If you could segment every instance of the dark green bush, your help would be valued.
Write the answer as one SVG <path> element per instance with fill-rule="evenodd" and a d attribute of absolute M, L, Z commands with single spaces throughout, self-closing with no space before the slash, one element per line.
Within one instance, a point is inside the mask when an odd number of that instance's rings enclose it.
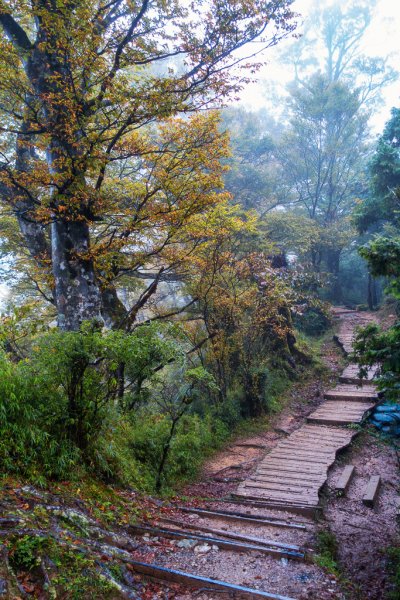
<path fill-rule="evenodd" d="M 99 468 L 110 476 L 121 459 L 127 460 L 126 450 L 118 435 L 120 430 L 127 427 L 124 415 L 127 403 L 134 405 L 143 401 L 142 386 L 152 379 L 156 368 L 180 356 L 180 346 L 168 337 L 168 331 L 150 327 L 139 328 L 135 333 L 112 332 L 104 333 L 87 325 L 78 333 L 64 333 L 57 330 L 40 336 L 34 340 L 29 358 L 13 363 L 2 350 L 0 354 L 0 464 L 4 471 L 39 477 L 71 477 L 77 466 L 84 465 Z M 120 383 L 117 371 L 122 363 L 129 378 L 123 382 L 128 390 L 120 399 Z M 113 439 L 109 435 L 111 428 L 114 432 Z"/>
<path fill-rule="evenodd" d="M 86 323 L 80 332 L 67 333 L 56 330 L 35 336 L 25 348 L 30 348 L 28 357 L 15 363 L 4 351 L 0 351 L 0 467 L 3 472 L 22 475 L 41 483 L 45 478 L 68 479 L 79 478 L 89 471 L 109 481 L 118 482 L 149 491 L 171 488 L 175 483 L 193 478 L 205 457 L 228 439 L 244 417 L 254 415 L 246 411 L 253 401 L 256 414 L 263 414 L 274 409 L 276 400 L 287 384 L 287 377 L 281 367 L 264 365 L 248 370 L 249 382 L 247 391 L 242 384 L 233 385 L 224 397 L 217 387 L 213 376 L 197 362 L 190 362 L 185 347 L 175 326 L 143 326 L 128 334 L 118 331 L 104 332 Z"/>
<path fill-rule="evenodd" d="M 319 307 L 310 306 L 301 313 L 296 314 L 294 318 L 294 323 L 297 329 L 309 336 L 319 336 L 325 333 L 331 325 L 331 321 L 327 313 L 323 308 Z"/>

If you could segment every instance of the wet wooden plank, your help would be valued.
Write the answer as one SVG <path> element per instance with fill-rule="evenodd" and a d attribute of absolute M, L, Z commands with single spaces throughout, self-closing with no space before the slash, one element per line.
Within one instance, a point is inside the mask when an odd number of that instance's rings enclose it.
<path fill-rule="evenodd" d="M 251 515 L 246 513 L 242 513 L 234 511 L 224 511 L 216 509 L 212 510 L 200 508 L 191 508 L 179 506 L 177 507 L 180 511 L 207 517 L 216 518 L 223 520 L 231 520 L 239 522 L 250 523 L 260 525 L 265 525 L 271 527 L 276 527 L 306 530 L 306 526 L 300 523 L 296 523 L 280 520 L 279 519 L 264 515 Z"/>
<path fill-rule="evenodd" d="M 327 400 L 337 401 L 360 402 L 368 401 L 369 400 L 374 401 L 378 399 L 378 395 L 377 392 L 354 391 L 338 390 L 332 390 L 324 393 L 324 398 Z"/>
<path fill-rule="evenodd" d="M 332 417 L 311 417 L 313 418 L 308 418 L 309 422 L 313 422 L 317 424 L 328 424 L 332 425 L 343 426 L 360 423 L 362 422 L 362 419 L 340 419 Z"/>
<path fill-rule="evenodd" d="M 232 584 L 218 580 L 208 578 L 185 572 L 158 566 L 158 565 L 133 561 L 129 561 L 129 564 L 136 573 L 161 580 L 185 585 L 190 587 L 220 590 L 238 598 L 248 598 L 249 600 L 259 598 L 263 598 L 267 600 L 295 600 L 292 598 L 242 586 Z"/>
<path fill-rule="evenodd" d="M 377 392 L 377 386 L 373 383 L 364 381 L 362 384 L 354 384 L 356 383 L 350 384 L 338 383 L 335 387 L 330 390 L 342 390 L 340 391 L 346 390 L 358 392 L 359 391 L 371 392 L 372 393 Z"/>
<path fill-rule="evenodd" d="M 351 434 L 348 432 L 331 427 L 313 425 L 309 424 L 305 424 L 302 428 L 302 434 L 305 434 L 309 436 L 315 436 L 319 435 L 321 439 L 325 439 L 335 441 L 346 440 Z"/>
<path fill-rule="evenodd" d="M 283 502 L 292 502 L 304 505 L 314 505 L 318 504 L 319 498 L 317 492 L 311 495 L 291 492 L 286 493 L 283 491 L 272 490 L 256 483 L 246 482 L 244 486 L 241 490 L 246 493 L 248 492 L 253 493 L 257 492 L 264 500 L 273 500 Z"/>
<path fill-rule="evenodd" d="M 366 491 L 363 497 L 363 504 L 369 507 L 373 507 L 375 504 L 378 497 L 380 487 L 381 483 L 381 479 L 380 476 L 371 476 L 367 486 Z"/>
<path fill-rule="evenodd" d="M 304 553 L 292 550 L 280 548 L 263 546 L 258 545 L 225 540 L 208 536 L 186 532 L 181 532 L 173 529 L 146 527 L 148 526 L 130 525 L 129 530 L 137 534 L 147 534 L 159 537 L 197 540 L 211 545 L 215 545 L 223 549 L 241 552 L 255 551 L 264 553 L 272 556 L 276 558 L 281 558 L 283 557 L 304 560 Z"/>
<path fill-rule="evenodd" d="M 374 407 L 374 403 L 365 403 L 360 402 L 348 404 L 344 402 L 333 402 L 327 401 L 307 417 L 308 422 L 323 423 L 328 423 L 331 425 L 344 425 L 354 423 L 360 423 L 369 411 Z"/>
<path fill-rule="evenodd" d="M 329 464 L 331 461 L 327 458 L 318 457 L 317 455 L 311 455 L 303 456 L 300 454 L 296 454 L 295 460 L 299 463 L 303 463 L 311 465 L 322 465 Z M 272 455 L 271 454 L 271 458 L 286 460 L 292 460 L 293 453 L 283 452 L 277 452 Z"/>
<path fill-rule="evenodd" d="M 355 468 L 354 465 L 347 465 L 344 469 L 335 487 L 335 491 L 340 495 L 345 495 L 346 492 L 350 484 L 352 478 L 355 472 Z"/>
<path fill-rule="evenodd" d="M 301 552 L 300 546 L 295 544 L 289 544 L 272 540 L 267 540 L 263 538 L 241 534 L 230 531 L 218 529 L 215 529 L 203 524 L 195 522 L 190 523 L 167 517 L 163 517 L 158 520 L 173 525 L 174 525 L 185 531 L 187 529 L 209 533 L 214 537 L 223 537 L 246 543 L 253 543 L 257 545 L 274 547 Z"/>
<path fill-rule="evenodd" d="M 303 451 L 317 451 L 324 454 L 330 454 L 335 452 L 337 445 L 333 443 L 322 442 L 318 441 L 315 442 L 303 440 L 298 440 L 288 441 L 283 443 L 279 445 L 279 448 L 286 449 L 290 449 L 294 451 L 300 449 Z"/>
<path fill-rule="evenodd" d="M 309 482 L 305 482 L 298 484 L 294 484 L 293 482 L 275 481 L 277 482 L 266 481 L 263 479 L 258 477 L 254 477 L 246 480 L 245 487 L 249 484 L 249 486 L 256 486 L 265 489 L 271 490 L 271 492 L 287 493 L 292 494 L 299 494 L 308 495 L 314 493 L 315 486 Z"/>
<path fill-rule="evenodd" d="M 232 499 L 236 502 L 246 506 L 258 507 L 265 508 L 269 510 L 276 510 L 283 511 L 295 514 L 295 515 L 313 519 L 320 512 L 321 508 L 317 503 L 313 505 L 305 505 L 299 504 L 293 501 L 289 502 L 281 501 L 268 500 L 257 494 L 248 492 L 244 493 L 237 492 L 232 494 Z"/>
<path fill-rule="evenodd" d="M 352 364 L 347 367 L 343 372 L 339 378 L 339 381 L 343 383 L 354 383 L 358 384 L 365 383 L 373 381 L 377 374 L 378 366 L 370 367 L 365 377 L 361 379 L 359 375 L 359 369 L 357 365 Z"/>
<path fill-rule="evenodd" d="M 285 497 L 270 497 L 265 494 L 265 490 L 254 488 L 249 488 L 241 490 L 242 494 L 240 496 L 238 491 L 236 494 L 235 492 L 234 497 L 239 498 L 241 502 L 243 498 L 256 500 L 260 503 L 274 503 L 283 506 L 288 505 L 286 506 L 292 505 L 300 507 L 313 507 L 318 506 L 318 502 L 314 500 L 307 499 L 305 500 L 301 498 L 290 496 L 289 499 Z"/>
<path fill-rule="evenodd" d="M 319 479 L 311 482 L 298 479 L 299 480 L 293 480 L 284 478 L 280 478 L 274 481 L 272 478 L 267 478 L 258 476 L 247 479 L 246 481 L 260 482 L 258 483 L 265 484 L 270 489 L 291 490 L 295 488 L 302 489 L 307 489 L 313 492 L 317 484 L 321 485 L 325 482 L 325 477 Z"/>
<path fill-rule="evenodd" d="M 320 473 L 308 473 L 300 472 L 296 470 L 276 469 L 261 469 L 255 473 L 257 477 L 282 478 L 290 480 L 291 479 L 295 480 L 300 478 L 303 480 L 312 482 L 313 481 L 319 481 L 322 476 Z"/>
<path fill-rule="evenodd" d="M 294 458 L 292 459 L 285 460 L 281 459 L 272 459 L 267 462 L 263 462 L 263 465 L 272 466 L 279 469 L 287 468 L 293 471 L 308 473 L 321 473 L 321 466 L 316 464 L 304 463 L 299 462 Z"/>
<path fill-rule="evenodd" d="M 335 453 L 335 450 L 331 448 L 325 448 L 323 445 L 305 446 L 302 444 L 291 445 L 287 444 L 283 445 L 282 443 L 279 448 L 280 453 L 291 454 L 296 453 L 297 456 L 307 457 L 308 456 L 314 457 L 315 456 L 319 456 L 322 458 L 328 458 Z"/>
<path fill-rule="evenodd" d="M 309 415 L 311 417 L 324 415 L 329 416 L 337 416 L 345 418 L 353 417 L 357 418 L 363 415 L 367 411 L 374 407 L 370 405 L 371 406 L 365 407 L 360 407 L 359 409 L 355 408 L 354 410 L 348 409 L 343 408 L 339 409 L 334 406 L 332 408 L 326 407 L 322 409 L 316 411 Z"/>

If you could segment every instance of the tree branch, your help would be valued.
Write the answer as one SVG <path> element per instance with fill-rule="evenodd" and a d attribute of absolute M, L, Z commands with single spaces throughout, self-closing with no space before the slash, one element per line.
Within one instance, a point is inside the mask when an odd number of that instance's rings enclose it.
<path fill-rule="evenodd" d="M 16 48 L 20 51 L 26 52 L 31 50 L 33 46 L 29 39 L 29 38 L 25 31 L 15 20 L 9 13 L 1 12 L 0 15 L 0 22 L 7 36 Z"/>

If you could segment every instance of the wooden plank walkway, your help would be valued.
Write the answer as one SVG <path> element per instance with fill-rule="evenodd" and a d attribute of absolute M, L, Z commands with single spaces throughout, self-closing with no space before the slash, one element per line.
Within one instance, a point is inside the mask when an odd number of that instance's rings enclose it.
<path fill-rule="evenodd" d="M 376 376 L 378 368 L 377 366 L 371 367 L 368 369 L 366 377 L 362 380 L 359 375 L 359 369 L 358 365 L 352 364 L 345 368 L 343 372 L 339 378 L 339 381 L 343 383 L 355 384 L 370 383 Z"/>
<path fill-rule="evenodd" d="M 326 391 L 324 402 L 307 417 L 307 422 L 272 449 L 258 465 L 256 472 L 239 485 L 234 497 L 258 500 L 270 506 L 279 506 L 286 510 L 297 512 L 308 510 L 310 514 L 315 514 L 319 507 L 319 491 L 326 481 L 329 467 L 335 462 L 337 452 L 350 444 L 357 432 L 344 426 L 354 424 L 360 424 L 378 400 L 376 388 L 371 384 L 378 368 L 371 368 L 366 381 L 360 382 L 357 365 L 351 364 L 344 371 L 340 379 L 342 383 L 335 389 Z M 350 352 L 355 327 L 370 321 L 369 317 L 353 311 L 337 312 L 342 320 L 337 340 L 345 352 Z"/>
<path fill-rule="evenodd" d="M 325 400 L 345 400 L 355 402 L 371 401 L 374 402 L 379 399 L 376 387 L 372 385 L 358 386 L 350 384 L 339 384 L 336 388 L 325 391 L 324 396 Z"/>
<path fill-rule="evenodd" d="M 339 400 L 337 401 L 329 401 L 325 402 L 316 410 L 307 417 L 308 422 L 330 425 L 344 425 L 357 424 L 362 422 L 369 411 L 375 406 L 375 402 L 358 402 L 343 400 Z"/>
<path fill-rule="evenodd" d="M 319 500 L 318 492 L 326 480 L 328 470 L 335 460 L 337 451 L 350 443 L 356 432 L 318 425 L 305 425 L 280 442 L 259 464 L 256 473 L 240 485 L 235 496 L 255 498 L 267 502 L 296 506 L 308 507 L 312 513 L 318 508 Z"/>

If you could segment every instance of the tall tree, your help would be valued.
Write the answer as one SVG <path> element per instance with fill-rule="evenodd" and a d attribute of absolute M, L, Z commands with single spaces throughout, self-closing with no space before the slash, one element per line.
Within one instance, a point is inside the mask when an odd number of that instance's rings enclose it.
<path fill-rule="evenodd" d="M 359 205 L 355 214 L 355 220 L 361 232 L 370 231 L 375 233 L 374 237 L 360 249 L 360 253 L 367 263 L 372 275 L 384 277 L 389 283 L 386 290 L 396 301 L 397 317 L 400 313 L 400 109 L 393 107 L 391 117 L 378 141 L 377 148 L 370 165 L 371 181 L 371 193 L 365 202 Z M 381 365 L 378 387 L 385 392 L 385 397 L 398 402 L 400 385 L 400 325 L 398 317 L 397 322 L 383 331 L 378 325 L 371 325 L 360 332 L 355 342 L 355 357 L 362 368 L 378 363 Z"/>
<path fill-rule="evenodd" d="M 375 3 L 357 0 L 345 5 L 336 2 L 321 10 L 316 3 L 306 26 L 303 37 L 289 47 L 284 59 L 293 65 L 295 78 L 290 87 L 289 109 L 290 119 L 289 131 L 281 145 L 283 161 L 292 184 L 292 198 L 295 204 L 306 212 L 307 216 L 316 221 L 322 230 L 312 251 L 312 261 L 316 272 L 323 267 L 330 274 L 331 282 L 330 297 L 337 302 L 343 300 L 340 282 L 341 254 L 349 243 L 354 243 L 356 236 L 349 219 L 357 199 L 366 197 L 368 188 L 365 174 L 368 157 L 368 120 L 383 87 L 397 76 L 382 58 L 364 56 L 361 51 L 363 37 L 370 23 Z"/>
<path fill-rule="evenodd" d="M 394 80 L 398 74 L 387 64 L 387 58 L 366 56 L 362 52 L 362 40 L 371 22 L 377 0 L 354 0 L 345 4 L 337 1 L 321 9 L 320 3 L 316 1 L 309 11 L 310 16 L 306 22 L 303 36 L 286 50 L 282 57 L 284 61 L 292 66 L 294 70 L 294 78 L 297 83 L 305 81 L 316 71 L 323 73 L 327 80 L 332 83 L 344 80 L 359 89 L 359 99 L 360 105 L 370 104 L 379 100 L 380 91 L 388 83 Z"/>
<path fill-rule="evenodd" d="M 331 82 L 324 75 L 316 74 L 301 85 L 297 84 L 292 87 L 290 100 L 291 120 L 289 128 L 280 145 L 280 157 L 291 185 L 293 206 L 304 213 L 318 225 L 321 231 L 311 249 L 311 259 L 315 271 L 320 271 L 323 266 L 332 276 L 331 294 L 334 300 L 341 301 L 341 294 L 339 272 L 341 253 L 352 237 L 349 218 L 357 198 L 363 195 L 366 188 L 364 173 L 365 161 L 368 154 L 367 129 L 368 114 L 360 110 L 358 91 L 351 89 L 345 82 Z"/>
<path fill-rule="evenodd" d="M 138 139 L 138 130 L 153 121 L 214 104 L 236 89 L 248 78 L 247 72 L 237 70 L 233 80 L 230 72 L 244 57 L 243 46 L 262 35 L 266 38 L 265 47 L 271 46 L 294 28 L 290 8 L 291 0 L 225 2 L 214 0 L 191 4 L 144 0 L 137 2 L 92 0 L 88 1 L 17 0 L 11 4 L 2 1 L 0 8 L 0 24 L 4 34 L 0 41 L 1 80 L 0 105 L 2 132 L 1 196 L 15 214 L 27 248 L 38 266 L 52 273 L 52 294 L 60 327 L 67 330 L 78 329 L 82 320 L 95 318 L 111 320 L 124 309 L 117 297 L 114 283 L 104 271 L 104 261 L 96 261 L 92 245 L 93 233 L 104 226 L 104 210 L 114 202 L 114 215 L 140 204 L 142 197 L 129 188 L 124 194 L 115 180 L 115 172 L 146 154 L 147 146 Z M 112 241 L 129 239 L 131 249 L 135 244 L 134 217 L 128 225 L 125 218 L 111 227 Z M 170 139 L 167 150 L 160 146 L 156 152 L 180 153 Z M 153 197 L 161 192 L 163 205 L 174 195 L 156 190 Z M 181 58 L 180 69 L 168 65 L 168 60 Z M 113 263 L 117 264 L 115 243 Z M 160 71 L 157 65 L 169 67 Z"/>

